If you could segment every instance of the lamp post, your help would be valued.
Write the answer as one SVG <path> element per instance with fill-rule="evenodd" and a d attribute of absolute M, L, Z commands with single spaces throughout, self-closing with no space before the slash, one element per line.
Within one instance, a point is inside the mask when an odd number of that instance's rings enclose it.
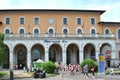
<path fill-rule="evenodd" d="M 10 80 L 14 80 L 14 78 L 13 78 L 13 62 L 10 62 Z M 13 55 L 10 54 L 10 58 L 13 58 Z M 12 50 L 12 44 L 10 44 Z M 12 54 L 14 53 L 12 52 Z M 12 56 L 12 57 L 11 57 Z"/>
<path fill-rule="evenodd" d="M 10 69 L 10 80 L 14 80 L 13 75 L 13 69 Z"/>

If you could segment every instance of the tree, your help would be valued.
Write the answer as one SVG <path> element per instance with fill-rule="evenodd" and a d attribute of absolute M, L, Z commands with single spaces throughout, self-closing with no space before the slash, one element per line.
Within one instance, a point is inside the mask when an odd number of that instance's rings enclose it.
<path fill-rule="evenodd" d="M 0 66 L 2 66 L 4 64 L 6 56 L 5 53 L 4 42 L 3 44 L 4 38 L 4 34 L 2 33 L 0 33 Z"/>

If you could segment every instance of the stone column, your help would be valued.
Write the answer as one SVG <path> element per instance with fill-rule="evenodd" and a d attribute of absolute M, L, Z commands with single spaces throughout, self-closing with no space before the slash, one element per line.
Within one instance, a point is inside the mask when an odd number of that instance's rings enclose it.
<path fill-rule="evenodd" d="M 82 54 L 84 54 L 83 50 L 78 49 L 80 50 L 79 53 L 79 62 L 82 63 L 84 59 L 84 55 Z"/>
<path fill-rule="evenodd" d="M 10 51 L 10 56 L 9 57 L 10 59 L 9 63 L 10 69 L 14 69 L 14 65 L 13 58 L 13 51 Z"/>
<path fill-rule="evenodd" d="M 45 48 L 45 62 L 49 61 L 49 55 L 48 48 Z"/>
<path fill-rule="evenodd" d="M 96 52 L 95 57 L 98 62 L 99 60 L 100 49 L 97 49 Z"/>
<path fill-rule="evenodd" d="M 63 64 L 67 63 L 66 60 L 66 49 L 63 49 L 62 54 L 62 60 Z"/>
<path fill-rule="evenodd" d="M 31 58 L 31 52 L 29 48 L 27 51 L 27 67 L 30 71 L 32 67 Z"/>
<path fill-rule="evenodd" d="M 96 48 L 96 53 L 95 56 L 98 63 L 99 60 L 99 56 L 100 52 L 101 44 L 97 44 L 95 50 Z"/>
<path fill-rule="evenodd" d="M 82 63 L 84 59 L 84 50 L 83 52 L 85 44 L 80 44 L 79 47 L 79 63 Z"/>
<path fill-rule="evenodd" d="M 13 59 L 14 61 L 13 57 L 14 59 L 13 54 L 13 49 L 12 45 L 10 45 L 10 49 L 9 60 L 9 67 L 10 69 L 14 69 L 14 64 Z"/>
<path fill-rule="evenodd" d="M 111 65 L 112 67 L 116 67 L 118 65 L 118 61 L 116 60 L 117 58 L 117 51 L 115 45 L 116 44 L 112 44 L 111 56 L 112 57 L 110 58 L 114 60 L 111 60 Z"/>

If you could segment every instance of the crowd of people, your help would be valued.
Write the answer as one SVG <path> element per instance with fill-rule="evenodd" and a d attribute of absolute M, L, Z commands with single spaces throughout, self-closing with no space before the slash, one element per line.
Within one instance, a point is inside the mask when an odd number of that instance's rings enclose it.
<path fill-rule="evenodd" d="M 56 72 L 55 70 L 56 74 L 60 74 L 64 75 L 62 73 L 63 71 L 71 75 L 73 75 L 77 73 L 79 74 L 80 73 L 84 74 L 84 75 L 87 79 L 89 77 L 88 72 L 91 71 L 92 73 L 92 78 L 94 78 L 95 74 L 94 73 L 95 69 L 94 65 L 90 68 L 92 69 L 89 69 L 88 64 L 87 64 L 82 67 L 78 64 L 64 64 L 64 65 L 60 63 L 56 63 Z"/>

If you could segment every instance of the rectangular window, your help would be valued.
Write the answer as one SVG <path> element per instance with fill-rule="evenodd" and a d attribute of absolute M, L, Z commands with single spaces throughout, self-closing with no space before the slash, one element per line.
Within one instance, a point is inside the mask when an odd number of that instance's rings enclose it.
<path fill-rule="evenodd" d="M 24 18 L 20 18 L 20 24 L 24 24 Z"/>
<path fill-rule="evenodd" d="M 63 24 L 66 25 L 67 25 L 67 18 L 63 18 Z"/>
<path fill-rule="evenodd" d="M 77 25 L 81 25 L 82 24 L 81 19 L 82 18 L 77 18 Z"/>
<path fill-rule="evenodd" d="M 91 18 L 91 25 L 95 25 L 95 18 Z"/>
<path fill-rule="evenodd" d="M 34 18 L 34 24 L 37 25 L 39 24 L 39 18 Z"/>
<path fill-rule="evenodd" d="M 6 24 L 10 24 L 10 18 L 6 18 Z"/>

